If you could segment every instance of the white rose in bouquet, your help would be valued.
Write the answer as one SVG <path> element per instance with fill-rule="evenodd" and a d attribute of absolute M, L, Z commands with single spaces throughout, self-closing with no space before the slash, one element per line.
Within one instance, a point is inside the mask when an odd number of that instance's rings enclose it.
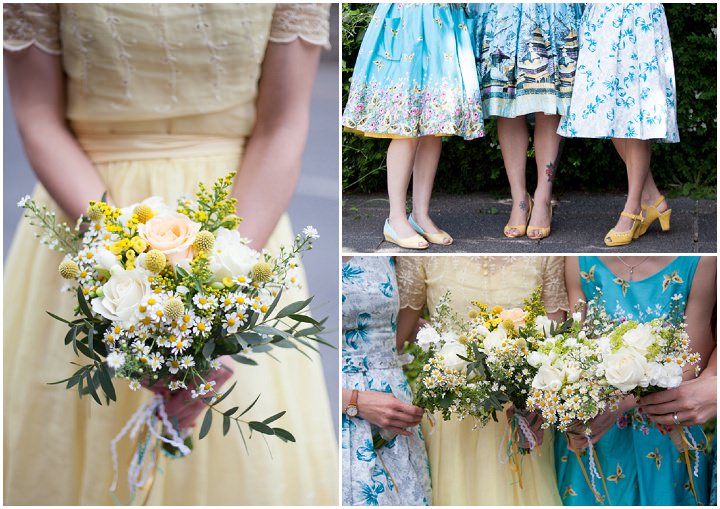
<path fill-rule="evenodd" d="M 216 233 L 216 237 L 213 249 L 210 258 L 210 269 L 218 280 L 227 277 L 233 279 L 239 276 L 244 276 L 248 274 L 253 266 L 259 258 L 259 254 L 247 245 L 237 230 L 230 230 L 223 228 L 219 228 Z"/>
<path fill-rule="evenodd" d="M 419 330 L 417 334 L 417 338 L 416 342 L 419 347 L 426 351 L 432 346 L 437 344 L 440 340 L 440 336 L 436 330 L 430 325 L 425 325 Z"/>
<path fill-rule="evenodd" d="M 637 325 L 634 329 L 629 330 L 623 334 L 623 340 L 626 345 L 635 349 L 642 354 L 646 354 L 648 349 L 655 341 L 655 339 L 652 333 L 652 328 L 650 324 L 645 323 Z"/>
<path fill-rule="evenodd" d="M 554 322 L 546 316 L 540 315 L 535 318 L 535 324 L 536 328 L 540 331 L 547 337 L 550 333 L 551 326 Z"/>
<path fill-rule="evenodd" d="M 563 368 L 562 366 L 563 373 L 566 378 L 567 383 L 573 383 L 577 381 L 580 377 L 582 373 L 582 369 L 577 362 L 569 358 L 567 361 L 563 363 Z"/>
<path fill-rule="evenodd" d="M 562 386 L 564 376 L 562 372 L 554 366 L 547 364 L 543 364 L 539 369 L 532 382 L 532 387 L 541 390 L 550 390 L 555 392 L 559 391 Z"/>
<path fill-rule="evenodd" d="M 94 257 L 96 265 L 102 269 L 109 271 L 114 267 L 122 268 L 121 262 L 117 259 L 116 255 L 114 255 L 106 248 L 102 247 L 94 252 Z"/>
<path fill-rule="evenodd" d="M 445 344 L 444 344 L 439 353 L 444 357 L 444 363 L 447 367 L 463 372 L 469 363 L 459 358 L 458 355 L 467 356 L 467 350 L 465 346 L 457 342 L 450 342 Z"/>
<path fill-rule="evenodd" d="M 91 302 L 92 309 L 97 313 L 114 322 L 121 322 L 123 328 L 129 328 L 133 323 L 138 304 L 148 295 L 153 293 L 148 278 L 149 273 L 139 268 L 127 271 L 116 267 L 112 271 L 112 275 L 108 282 L 102 286 L 102 297 L 93 298 Z"/>
<path fill-rule="evenodd" d="M 538 367 L 548 361 L 547 356 L 544 355 L 537 351 L 533 351 L 528 354 L 526 359 L 529 365 L 533 367 Z"/>
<path fill-rule="evenodd" d="M 502 343 L 507 340 L 507 331 L 502 327 L 498 327 L 497 329 L 491 332 L 484 338 L 483 343 L 483 348 L 487 351 L 496 349 L 500 347 Z"/>
<path fill-rule="evenodd" d="M 476 325 L 473 329 L 477 334 L 483 337 L 483 338 L 487 336 L 491 332 L 483 325 Z"/>
<path fill-rule="evenodd" d="M 440 335 L 440 340 L 444 343 L 449 343 L 458 342 L 459 336 L 454 332 L 450 331 L 446 331 Z"/>
<path fill-rule="evenodd" d="M 605 375 L 608 383 L 624 392 L 629 392 L 639 386 L 643 381 L 647 381 L 646 372 L 648 368 L 648 364 L 644 356 L 634 348 L 621 348 L 606 357 L 603 362 L 605 370 Z"/>

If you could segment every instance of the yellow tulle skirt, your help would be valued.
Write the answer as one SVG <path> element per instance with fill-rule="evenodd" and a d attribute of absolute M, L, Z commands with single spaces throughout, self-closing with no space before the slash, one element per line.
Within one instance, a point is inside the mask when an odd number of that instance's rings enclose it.
<path fill-rule="evenodd" d="M 4 268 L 4 503 L 15 505 L 93 505 L 114 503 L 109 491 L 113 476 L 110 442 L 151 392 L 144 390 L 132 393 L 124 380 L 116 380 L 117 402 L 101 407 L 85 396 L 81 401 L 76 391 L 47 383 L 63 379 L 75 372 L 72 361 L 82 362 L 63 341 L 68 327 L 45 314 L 46 310 L 63 317 L 72 317 L 73 295 L 60 292 L 62 282 L 56 271 L 62 256 L 45 248 L 34 236 L 34 231 L 24 219 L 18 228 Z M 288 413 L 276 424 L 293 432 L 298 442 L 286 444 L 270 436 L 267 444 L 258 433 L 248 440 L 248 455 L 236 428 L 223 438 L 219 420 L 203 441 L 194 436 L 195 449 L 188 457 L 175 460 L 164 457 L 146 503 L 180 505 L 257 505 L 336 504 L 338 500 L 337 447 L 319 355 L 307 350 L 310 360 L 290 348 L 274 352 L 277 361 L 262 353 L 256 356 L 260 366 L 235 366 L 235 374 L 226 386 L 237 380 L 237 387 L 222 405 L 246 407 L 261 393 L 260 399 L 249 415 L 262 419 L 284 409 Z M 97 168 L 116 204 L 123 206 L 157 194 L 171 203 L 182 194 L 192 194 L 199 182 L 210 183 L 238 167 L 238 155 L 213 156 L 98 162 Z M 120 475 L 117 493 L 119 502 L 128 501 L 126 474 L 134 444 L 127 437 L 119 446 Z M 271 251 L 293 239 L 289 219 L 283 216 L 267 246 Z M 56 209 L 45 190 L 38 186 L 33 198 Z M 306 295 L 305 284 L 304 289 L 286 293 L 284 300 L 298 300 Z"/>

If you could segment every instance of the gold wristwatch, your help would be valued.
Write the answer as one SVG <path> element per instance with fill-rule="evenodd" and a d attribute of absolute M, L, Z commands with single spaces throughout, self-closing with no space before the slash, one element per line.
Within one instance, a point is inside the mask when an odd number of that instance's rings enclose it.
<path fill-rule="evenodd" d="M 358 414 L 358 409 L 357 402 L 359 393 L 360 392 L 356 389 L 352 391 L 351 397 L 349 403 L 344 412 L 347 416 L 352 417 L 356 417 Z"/>

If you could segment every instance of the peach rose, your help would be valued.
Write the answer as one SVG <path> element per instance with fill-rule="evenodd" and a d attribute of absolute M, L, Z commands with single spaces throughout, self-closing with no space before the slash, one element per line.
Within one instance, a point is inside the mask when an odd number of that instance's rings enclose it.
<path fill-rule="evenodd" d="M 511 320 L 515 326 L 516 331 L 521 325 L 522 327 L 525 323 L 525 320 L 528 314 L 527 312 L 519 308 L 513 308 L 501 311 L 498 316 L 503 322 L 506 320 Z"/>
<path fill-rule="evenodd" d="M 147 242 L 150 248 L 159 250 L 164 254 L 170 263 L 175 264 L 183 260 L 192 258 L 192 247 L 201 225 L 190 220 L 187 216 L 174 212 L 169 212 L 153 217 L 145 223 L 138 226 L 139 235 Z"/>

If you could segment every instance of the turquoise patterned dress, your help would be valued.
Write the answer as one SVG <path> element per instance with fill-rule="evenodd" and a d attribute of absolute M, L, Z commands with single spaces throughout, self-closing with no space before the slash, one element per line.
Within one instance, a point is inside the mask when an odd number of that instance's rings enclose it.
<path fill-rule="evenodd" d="M 475 3 L 468 5 L 470 16 L 474 19 L 476 62 L 485 116 L 515 117 L 536 112 L 541 112 L 550 115 L 566 115 L 569 109 L 579 50 L 578 31 L 582 13 L 582 4 L 523 3 L 519 4 Z"/>
<path fill-rule="evenodd" d="M 695 505 L 695 499 L 690 491 L 687 468 L 671 438 L 662 434 L 639 413 L 632 411 L 621 416 L 615 425 L 594 445 L 608 491 L 609 500 L 604 500 L 604 505 Z M 593 298 L 598 287 L 603 291 L 606 310 L 611 316 L 645 322 L 668 313 L 672 297 L 679 293 L 683 302 L 687 301 L 699 257 L 680 256 L 655 275 L 639 281 L 625 281 L 615 276 L 598 257 L 580 257 L 581 284 L 587 299 Z M 599 505 L 588 486 L 575 454 L 568 450 L 566 438 L 558 432 L 555 442 L 555 456 L 559 492 L 565 505 Z M 700 504 L 707 504 L 710 490 L 708 479 L 709 462 L 706 453 L 699 453 L 696 463 L 690 462 L 694 470 L 693 480 Z M 689 428 L 694 440 L 703 445 L 704 439 L 699 426 Z M 590 472 L 587 452 L 581 455 L 586 472 Z M 596 480 L 598 493 L 605 497 L 602 481 Z"/>
<path fill-rule="evenodd" d="M 342 358 L 343 388 L 391 393 L 400 400 L 409 403 L 413 397 L 401 366 L 402 362 L 396 352 L 396 325 L 399 308 L 394 259 L 386 257 L 355 257 L 342 266 L 342 299 L 343 333 Z M 352 418 L 342 415 L 342 505 L 428 505 L 431 498 L 429 467 L 420 425 L 411 429 L 413 437 L 396 436 L 377 451 L 373 445 L 373 437 L 380 432 L 379 428 L 359 417 Z"/>
<path fill-rule="evenodd" d="M 584 12 L 580 33 L 580 49 L 576 77 L 569 114 L 563 118 L 557 132 L 566 137 L 595 138 L 626 138 L 678 143 L 677 104 L 673 57 L 667 22 L 662 4 L 615 3 L 611 4 L 593 4 Z"/>
<path fill-rule="evenodd" d="M 346 130 L 373 137 L 402 138 L 430 135 L 456 135 L 470 140 L 484 135 L 481 103 L 471 39 L 464 10 L 461 6 L 452 4 L 404 4 L 379 4 L 364 36 L 355 65 L 347 103 L 343 114 L 342 123 Z"/>

